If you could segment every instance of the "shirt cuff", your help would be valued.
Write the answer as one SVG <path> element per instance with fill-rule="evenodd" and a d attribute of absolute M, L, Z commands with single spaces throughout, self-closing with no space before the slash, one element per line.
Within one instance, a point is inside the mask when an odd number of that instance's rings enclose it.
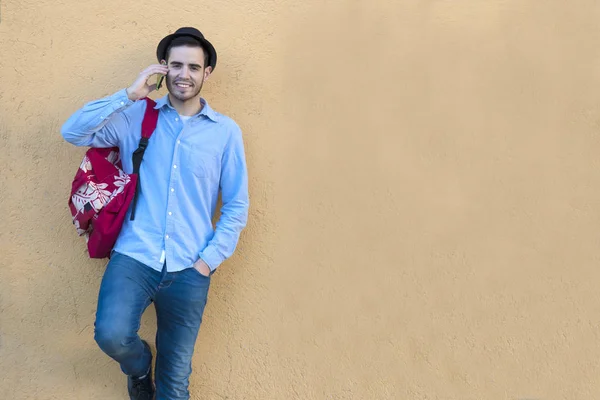
<path fill-rule="evenodd" d="M 127 94 L 126 89 L 122 89 L 110 96 L 110 101 L 114 106 L 114 111 L 122 110 L 123 109 L 135 103 L 133 101 L 129 99 Z"/>
<path fill-rule="evenodd" d="M 221 257 L 217 252 L 214 247 L 208 245 L 206 249 L 199 254 L 199 256 L 210 268 L 211 272 L 215 270 L 220 264 L 222 262 Z"/>

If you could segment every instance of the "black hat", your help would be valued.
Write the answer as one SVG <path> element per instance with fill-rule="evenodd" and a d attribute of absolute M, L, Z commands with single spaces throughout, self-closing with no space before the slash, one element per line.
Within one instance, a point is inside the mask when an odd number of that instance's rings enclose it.
<path fill-rule="evenodd" d="M 215 49 L 209 41 L 205 39 L 203 34 L 198 29 L 191 27 L 183 27 L 178 29 L 175 33 L 169 35 L 162 39 L 158 45 L 157 50 L 157 57 L 159 62 L 167 57 L 166 53 L 170 43 L 176 38 L 184 36 L 189 36 L 197 39 L 208 53 L 209 57 L 207 61 L 207 65 L 212 67 L 213 71 L 215 69 L 217 58 L 217 54 Z"/>

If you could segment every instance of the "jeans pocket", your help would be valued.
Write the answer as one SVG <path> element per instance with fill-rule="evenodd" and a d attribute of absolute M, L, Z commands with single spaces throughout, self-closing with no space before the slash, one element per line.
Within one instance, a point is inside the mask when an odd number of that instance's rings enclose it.
<path fill-rule="evenodd" d="M 192 266 L 190 269 L 192 269 L 194 273 L 204 279 L 210 279 L 210 276 L 206 276 L 200 273 L 197 269 Z"/>

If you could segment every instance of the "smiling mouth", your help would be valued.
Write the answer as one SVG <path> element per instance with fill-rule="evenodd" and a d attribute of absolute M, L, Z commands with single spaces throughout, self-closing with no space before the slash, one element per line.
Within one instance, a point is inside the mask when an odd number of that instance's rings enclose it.
<path fill-rule="evenodd" d="M 191 84 L 183 83 L 176 83 L 175 86 L 178 86 L 176 87 L 184 89 L 191 88 L 192 86 Z"/>

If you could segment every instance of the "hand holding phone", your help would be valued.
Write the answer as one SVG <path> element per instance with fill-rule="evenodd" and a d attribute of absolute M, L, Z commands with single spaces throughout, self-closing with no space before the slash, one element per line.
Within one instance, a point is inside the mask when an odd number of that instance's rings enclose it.
<path fill-rule="evenodd" d="M 135 82 L 129 87 L 126 90 L 128 98 L 133 101 L 146 97 L 151 92 L 157 89 L 157 84 L 150 85 L 148 82 L 151 76 L 156 74 L 163 77 L 168 73 L 168 69 L 164 62 L 161 64 L 154 64 L 150 66 L 140 73 L 137 78 Z"/>

